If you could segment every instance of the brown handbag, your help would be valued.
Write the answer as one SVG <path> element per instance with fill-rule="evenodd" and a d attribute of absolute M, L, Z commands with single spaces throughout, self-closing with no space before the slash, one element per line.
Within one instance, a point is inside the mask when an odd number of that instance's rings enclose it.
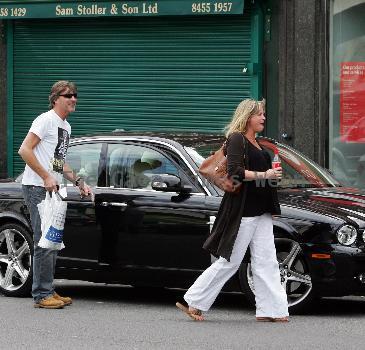
<path fill-rule="evenodd" d="M 242 182 L 239 182 L 238 180 L 228 176 L 227 171 L 227 159 L 224 152 L 226 145 L 225 141 L 221 147 L 221 148 L 204 160 L 199 168 L 199 173 L 203 176 L 209 180 L 222 190 L 226 192 L 237 193 L 239 192 L 242 186 Z"/>

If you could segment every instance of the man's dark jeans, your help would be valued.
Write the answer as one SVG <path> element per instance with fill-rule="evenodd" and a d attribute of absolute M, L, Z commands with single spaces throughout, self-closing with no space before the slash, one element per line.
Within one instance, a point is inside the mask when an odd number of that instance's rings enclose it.
<path fill-rule="evenodd" d="M 44 187 L 36 186 L 22 185 L 24 199 L 30 213 L 31 225 L 32 225 L 34 242 L 33 271 L 32 295 L 35 302 L 39 302 L 43 298 L 50 296 L 54 294 L 54 288 L 53 283 L 58 250 L 51 250 L 38 247 L 38 243 L 41 237 L 41 221 L 37 205 L 43 200 L 45 199 L 46 191 Z"/>

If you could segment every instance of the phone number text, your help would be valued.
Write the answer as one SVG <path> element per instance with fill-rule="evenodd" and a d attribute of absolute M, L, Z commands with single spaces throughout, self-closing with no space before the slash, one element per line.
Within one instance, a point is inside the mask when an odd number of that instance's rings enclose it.
<path fill-rule="evenodd" d="M 203 2 L 192 3 L 192 13 L 223 13 L 230 12 L 232 8 L 232 2 L 219 2 L 217 3 Z"/>
<path fill-rule="evenodd" d="M 9 8 L 11 9 L 5 8 L 1 8 L 0 6 L 0 18 L 3 17 L 9 17 L 7 16 L 16 17 L 23 17 L 25 16 L 27 11 L 26 8 Z"/>

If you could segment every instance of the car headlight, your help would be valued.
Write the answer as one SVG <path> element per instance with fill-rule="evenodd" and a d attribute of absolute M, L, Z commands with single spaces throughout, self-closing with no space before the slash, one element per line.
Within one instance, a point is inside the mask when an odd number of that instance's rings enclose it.
<path fill-rule="evenodd" d="M 337 236 L 338 242 L 343 245 L 348 246 L 352 244 L 356 241 L 357 236 L 357 232 L 356 228 L 350 225 L 344 225 L 338 229 L 336 234 Z"/>

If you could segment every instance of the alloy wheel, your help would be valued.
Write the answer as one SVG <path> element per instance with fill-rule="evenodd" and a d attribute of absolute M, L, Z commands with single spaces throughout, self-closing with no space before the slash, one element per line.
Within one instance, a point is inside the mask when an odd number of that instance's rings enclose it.
<path fill-rule="evenodd" d="M 22 233 L 16 229 L 8 228 L 0 231 L 0 286 L 4 291 L 9 292 L 17 291 L 19 289 L 27 282 L 30 272 L 31 266 L 31 253 L 29 245 L 26 239 Z"/>
<path fill-rule="evenodd" d="M 287 294 L 288 302 L 288 306 L 290 307 L 298 305 L 308 297 L 312 290 L 312 282 L 302 254 L 302 250 L 298 242 L 289 239 L 279 238 L 274 240 L 275 242 L 277 253 L 277 257 L 279 265 L 281 282 Z M 247 266 L 247 282 L 252 291 L 254 291 L 254 286 L 251 265 L 250 262 Z"/>

